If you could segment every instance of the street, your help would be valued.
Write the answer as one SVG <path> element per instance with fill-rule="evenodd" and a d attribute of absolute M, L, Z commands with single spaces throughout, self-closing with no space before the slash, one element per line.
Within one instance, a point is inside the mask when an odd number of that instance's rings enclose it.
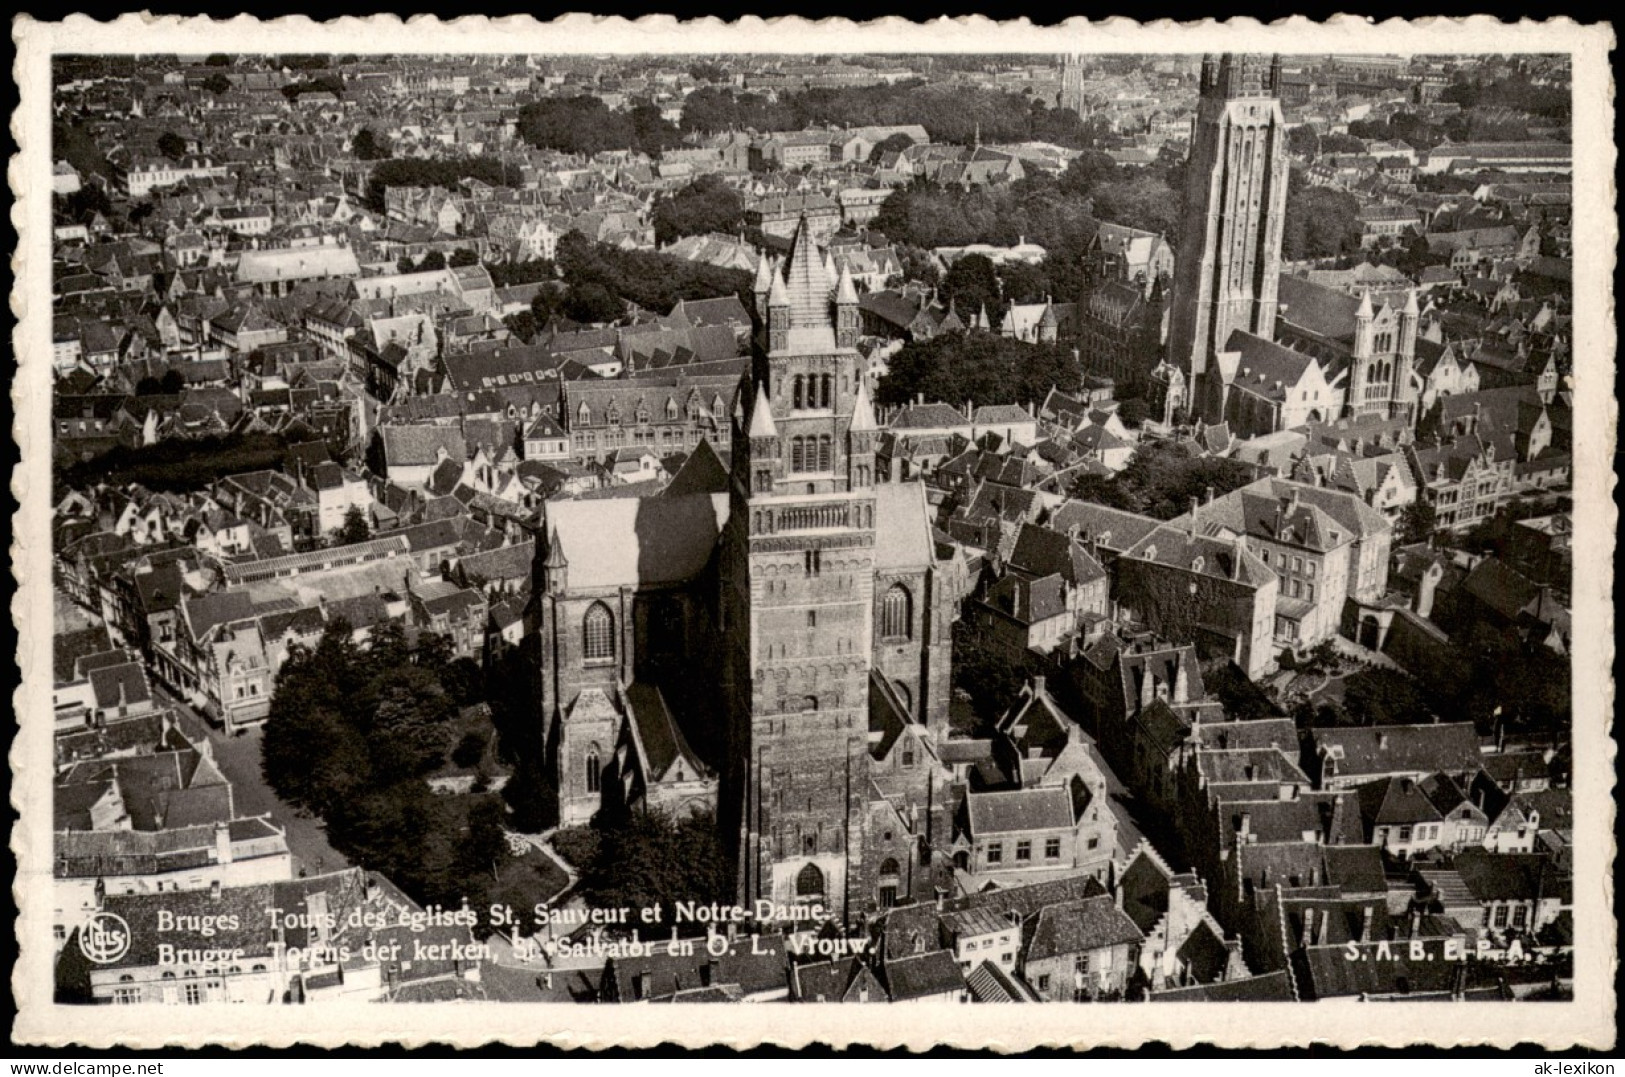
<path fill-rule="evenodd" d="M 159 697 L 183 715 L 182 728 L 194 738 L 201 729 L 211 744 L 217 765 L 232 785 L 235 810 L 239 817 L 268 815 L 274 824 L 286 830 L 286 839 L 294 860 L 295 874 L 302 869 L 312 875 L 349 866 L 349 862 L 330 846 L 321 820 L 313 816 L 303 816 L 278 798 L 265 782 L 261 769 L 261 746 L 263 726 L 237 736 L 230 736 L 208 722 L 192 708 L 155 683 L 154 688 Z"/>

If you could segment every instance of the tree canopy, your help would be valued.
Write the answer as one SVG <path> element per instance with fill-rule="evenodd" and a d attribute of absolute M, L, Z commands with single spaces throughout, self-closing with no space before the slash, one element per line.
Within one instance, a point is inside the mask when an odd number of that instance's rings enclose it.
<path fill-rule="evenodd" d="M 517 131 L 524 141 L 539 148 L 590 156 L 604 151 L 629 149 L 654 156 L 680 143 L 677 127 L 663 118 L 658 108 L 646 105 L 627 110 L 612 110 L 598 97 L 585 94 L 566 98 L 546 98 L 520 106 Z"/>
<path fill-rule="evenodd" d="M 352 149 L 358 159 L 370 161 L 390 158 L 391 147 L 387 138 L 377 134 L 369 127 L 363 127 L 352 140 Z"/>
<path fill-rule="evenodd" d="M 1290 177 L 1282 234 L 1282 257 L 1290 261 L 1332 257 L 1358 250 L 1360 245 L 1359 202 L 1352 194 L 1329 187 L 1309 186 L 1301 181 L 1301 176 L 1295 169 Z"/>
<path fill-rule="evenodd" d="M 697 178 L 689 184 L 656 202 L 652 214 L 657 243 L 663 247 L 685 236 L 713 233 L 736 233 L 744 224 L 744 200 L 738 191 L 726 184 L 718 174 L 708 173 Z"/>
<path fill-rule="evenodd" d="M 1123 471 L 1110 477 L 1083 474 L 1073 485 L 1070 496 L 1159 519 L 1170 519 L 1189 510 L 1191 499 L 1205 500 L 1209 489 L 1217 498 L 1254 480 L 1253 472 L 1247 465 L 1234 460 L 1196 455 L 1176 441 L 1157 441 L 1142 444 Z"/>
<path fill-rule="evenodd" d="M 1034 344 L 983 332 L 945 334 L 925 342 L 909 342 L 888 361 L 889 372 L 880 380 L 876 400 L 887 405 L 905 404 L 923 393 L 925 400 L 951 402 L 956 406 L 968 400 L 980 405 L 1041 403 L 1052 387 L 1074 392 L 1081 384 L 1081 373 L 1069 348 L 1056 344 Z"/>
<path fill-rule="evenodd" d="M 347 622 L 335 618 L 313 648 L 293 647 L 279 672 L 262 745 L 262 766 L 268 784 L 285 800 L 323 816 L 333 845 L 360 866 L 383 872 L 420 902 L 480 904 L 508 855 L 503 833 L 507 809 L 494 795 L 436 796 L 423 777 L 446 762 L 460 743 L 458 702 L 443 682 L 454 665 L 446 639 L 428 633 L 409 643 L 399 622 L 385 621 L 373 627 L 370 648 L 358 647 Z"/>
<path fill-rule="evenodd" d="M 734 883 L 731 868 L 720 840 L 716 820 L 709 812 L 678 817 L 659 810 L 635 811 L 622 818 L 598 821 L 598 844 L 581 876 L 579 892 L 590 905 L 607 908 L 650 908 L 661 905 L 670 924 L 672 904 L 681 900 L 731 902 Z M 688 923 L 686 929 L 704 932 L 705 925 Z M 685 931 L 685 923 L 677 923 L 678 931 Z"/>
<path fill-rule="evenodd" d="M 733 295 L 748 301 L 753 281 L 751 275 L 649 251 L 626 250 L 593 241 L 573 230 L 558 241 L 555 264 L 565 287 L 561 294 L 546 288 L 538 293 L 531 310 L 543 324 L 556 313 L 580 322 L 603 322 L 618 319 L 623 313 L 622 301 L 629 301 L 649 310 L 667 311 L 680 300 L 698 300 Z"/>
<path fill-rule="evenodd" d="M 166 131 L 157 139 L 157 149 L 167 157 L 173 160 L 179 160 L 185 156 L 187 144 L 182 137 L 171 131 Z"/>
<path fill-rule="evenodd" d="M 464 158 L 391 158 L 379 161 L 369 174 L 366 199 L 368 207 L 377 212 L 383 212 L 385 205 L 385 193 L 389 187 L 452 187 L 465 178 L 476 179 L 493 186 L 505 186 L 518 181 L 518 169 L 497 158 L 481 156 Z"/>

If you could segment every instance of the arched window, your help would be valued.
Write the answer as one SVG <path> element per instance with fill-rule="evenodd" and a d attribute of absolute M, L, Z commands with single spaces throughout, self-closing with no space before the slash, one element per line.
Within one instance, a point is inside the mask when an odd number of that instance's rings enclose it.
<path fill-rule="evenodd" d="M 822 896 L 825 891 L 824 873 L 814 864 L 810 863 L 803 867 L 796 877 L 796 897 L 815 897 Z"/>
<path fill-rule="evenodd" d="M 669 420 L 677 420 L 679 411 L 676 401 L 672 398 L 668 398 L 666 406 L 666 418 Z"/>
<path fill-rule="evenodd" d="M 595 603 L 587 612 L 583 621 L 583 638 L 584 658 L 589 662 L 613 659 L 615 653 L 614 638 L 614 619 L 609 609 L 601 603 Z"/>
<path fill-rule="evenodd" d="M 805 381 L 802 375 L 795 375 L 793 379 L 793 408 L 799 410 L 805 406 Z"/>
<path fill-rule="evenodd" d="M 833 374 L 823 374 L 821 378 L 821 407 L 828 408 L 833 407 L 833 396 L 834 378 Z"/>
<path fill-rule="evenodd" d="M 832 469 L 832 438 L 828 435 L 821 435 L 818 440 L 818 459 L 817 470 L 822 471 L 828 471 Z"/>
<path fill-rule="evenodd" d="M 893 858 L 888 858 L 881 863 L 877 889 L 877 900 L 881 908 L 891 908 L 896 906 L 899 886 L 899 863 Z"/>
<path fill-rule="evenodd" d="M 883 638 L 911 638 L 912 622 L 912 600 L 909 591 L 901 584 L 894 584 L 885 594 L 882 602 L 881 621 L 881 634 Z"/>
<path fill-rule="evenodd" d="M 599 793 L 601 786 L 602 771 L 600 758 L 596 746 L 589 750 L 585 760 L 585 776 L 588 793 Z"/>
<path fill-rule="evenodd" d="M 591 410 L 587 403 L 583 401 L 578 410 L 578 422 L 583 425 L 590 423 L 591 419 Z"/>
<path fill-rule="evenodd" d="M 796 473 L 805 470 L 804 463 L 804 439 L 800 436 L 791 438 L 791 470 Z"/>

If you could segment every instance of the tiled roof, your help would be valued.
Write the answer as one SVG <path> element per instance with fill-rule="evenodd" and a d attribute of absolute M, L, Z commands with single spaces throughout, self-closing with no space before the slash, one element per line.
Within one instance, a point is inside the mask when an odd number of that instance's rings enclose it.
<path fill-rule="evenodd" d="M 1056 956 L 1085 953 L 1117 945 L 1138 943 L 1145 937 L 1131 919 L 1118 907 L 1112 897 L 1104 895 L 1077 901 L 1048 906 L 1041 910 L 1031 927 L 1026 956 L 1028 962 Z"/>
<path fill-rule="evenodd" d="M 996 792 L 966 793 L 966 804 L 972 833 L 979 836 L 1047 829 L 1062 829 L 1072 827 L 1073 821 L 1071 795 L 1064 788 L 1038 788 Z"/>

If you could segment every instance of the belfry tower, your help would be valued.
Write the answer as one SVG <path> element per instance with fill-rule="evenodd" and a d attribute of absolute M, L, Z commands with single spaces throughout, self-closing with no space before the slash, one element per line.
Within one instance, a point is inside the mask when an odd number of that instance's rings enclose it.
<path fill-rule="evenodd" d="M 1085 115 L 1084 72 L 1080 56 L 1069 54 L 1063 60 L 1061 79 L 1061 86 L 1057 101 L 1057 107 L 1074 111 L 1081 117 Z"/>
<path fill-rule="evenodd" d="M 846 268 L 837 273 L 816 247 L 804 216 L 783 264 L 763 267 L 756 290 L 765 314 L 764 351 L 733 418 L 730 513 L 722 543 L 720 571 L 722 633 L 727 651 L 723 673 L 729 744 L 719 812 L 725 836 L 737 832 L 739 895 L 743 902 L 822 903 L 829 916 L 846 919 L 863 856 L 863 819 L 869 784 L 869 685 L 872 656 L 875 565 L 874 451 L 878 430 L 860 365 L 858 296 Z"/>
<path fill-rule="evenodd" d="M 1273 337 L 1287 184 L 1286 131 L 1278 96 L 1280 58 L 1226 54 L 1221 58 L 1203 57 L 1200 80 L 1200 96 L 1191 142 L 1180 244 L 1176 262 L 1168 359 L 1187 376 L 1194 414 L 1215 423 L 1224 415 L 1224 386 L 1214 357 L 1237 328 L 1267 339 Z"/>

